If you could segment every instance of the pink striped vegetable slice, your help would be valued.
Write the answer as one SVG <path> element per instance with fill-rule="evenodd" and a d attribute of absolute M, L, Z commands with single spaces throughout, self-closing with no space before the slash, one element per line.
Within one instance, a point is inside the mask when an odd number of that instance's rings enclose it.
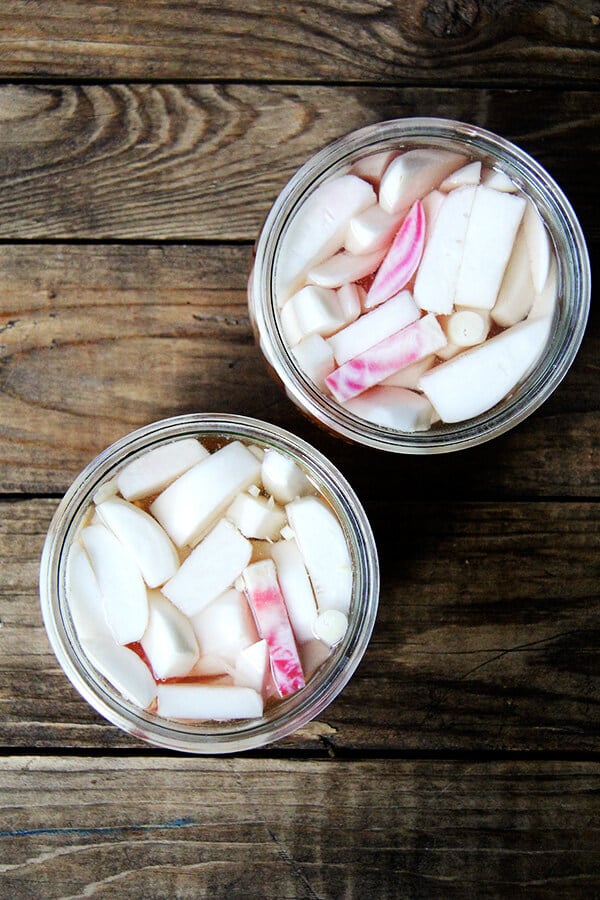
<path fill-rule="evenodd" d="M 381 264 L 366 298 L 365 308 L 371 308 L 390 298 L 404 288 L 415 272 L 419 264 L 423 252 L 425 233 L 425 217 L 421 201 L 416 201 L 411 208 L 399 229 L 387 254 Z"/>
<path fill-rule="evenodd" d="M 244 571 L 243 578 L 247 598 L 255 617 L 257 628 L 261 637 L 265 639 L 268 647 L 273 678 L 280 696 L 284 697 L 296 692 L 305 685 L 305 679 L 285 604 L 278 582 L 275 566 L 272 560 L 266 559 L 249 565 Z"/>
<path fill-rule="evenodd" d="M 434 314 L 428 314 L 375 345 L 342 365 L 328 376 L 325 381 L 332 394 L 340 403 L 356 396 L 403 368 L 442 348 L 448 341 Z"/>

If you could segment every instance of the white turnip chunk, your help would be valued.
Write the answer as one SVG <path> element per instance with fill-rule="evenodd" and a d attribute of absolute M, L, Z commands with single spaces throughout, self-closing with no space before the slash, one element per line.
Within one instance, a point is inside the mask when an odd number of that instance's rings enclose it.
<path fill-rule="evenodd" d="M 317 606 L 306 567 L 296 541 L 292 540 L 280 540 L 271 547 L 271 555 L 276 567 L 279 584 L 285 601 L 288 614 L 293 631 L 297 641 L 302 642 L 312 639 L 313 635 L 312 627 L 317 614 Z"/>
<path fill-rule="evenodd" d="M 508 327 L 524 319 L 531 308 L 535 294 L 535 289 L 533 284 L 530 259 L 523 224 L 517 234 L 512 252 L 500 288 L 496 302 L 491 311 L 491 318 L 502 327 Z"/>
<path fill-rule="evenodd" d="M 316 619 L 314 625 L 314 633 L 317 638 L 322 641 L 328 646 L 332 648 L 341 642 L 346 632 L 348 625 L 348 620 L 346 615 L 338 610 L 331 609 L 320 613 Z"/>
<path fill-rule="evenodd" d="M 322 388 L 325 386 L 325 379 L 335 369 L 335 362 L 333 352 L 326 339 L 319 335 L 315 334 L 301 340 L 292 350 L 292 354 L 296 362 L 304 374 L 318 386 Z"/>
<path fill-rule="evenodd" d="M 112 638 L 105 616 L 100 588 L 89 559 L 86 553 L 79 543 L 74 543 L 68 553 L 66 569 L 66 595 L 75 630 L 80 640 Z"/>
<path fill-rule="evenodd" d="M 421 377 L 419 384 L 444 422 L 452 423 L 465 420 L 489 410 L 512 390 L 527 373 L 540 355 L 548 338 L 548 325 L 545 319 L 521 322 L 504 331 L 482 344 L 467 350 L 450 360 L 435 367 Z"/>
<path fill-rule="evenodd" d="M 149 615 L 148 625 L 140 642 L 148 659 L 156 679 L 160 680 L 186 676 L 198 660 L 199 652 L 193 628 L 189 619 L 158 590 L 148 591 Z"/>
<path fill-rule="evenodd" d="M 298 497 L 313 492 L 314 488 L 304 472 L 291 458 L 272 448 L 265 451 L 262 465 L 261 476 L 263 486 L 266 492 L 274 497 L 278 503 L 285 504 Z"/>
<path fill-rule="evenodd" d="M 414 298 L 419 308 L 436 313 L 448 314 L 452 311 L 456 287 L 470 215 L 477 188 L 473 186 L 467 186 L 454 190 L 448 194 L 441 205 L 432 228 L 428 234 L 421 262 L 414 284 Z"/>
<path fill-rule="evenodd" d="M 408 291 L 403 291 L 367 313 L 328 339 L 328 343 L 339 366 L 420 318 L 420 313 L 412 297 Z"/>
<path fill-rule="evenodd" d="M 383 151 L 373 154 L 369 154 L 361 159 L 356 161 L 352 166 L 351 173 L 360 177 L 378 186 L 385 171 L 389 164 L 397 155 L 397 150 Z"/>
<path fill-rule="evenodd" d="M 329 508 L 321 499 L 314 496 L 306 496 L 289 503 L 286 508 L 287 515 L 306 568 L 309 574 L 319 610 L 338 609 L 345 613 L 349 610 L 353 581 L 352 564 L 346 539 L 342 528 L 337 518 Z"/>
<path fill-rule="evenodd" d="M 147 709 L 156 697 L 157 691 L 157 686 L 150 670 L 137 653 L 127 647 L 116 644 L 113 640 L 88 640 L 84 645 L 84 649 L 89 659 L 102 675 L 128 700 L 142 709 Z"/>
<path fill-rule="evenodd" d="M 350 253 L 359 254 L 368 254 L 380 250 L 384 250 L 391 245 L 392 241 L 398 230 L 402 221 L 403 213 L 392 215 L 383 210 L 380 205 L 376 204 L 368 208 L 350 220 L 345 240 L 345 247 Z"/>
<path fill-rule="evenodd" d="M 376 196 L 372 186 L 355 175 L 346 174 L 322 183 L 302 205 L 283 237 L 277 259 L 275 277 L 277 302 L 280 307 L 300 288 L 309 268 L 318 264 L 342 248 L 349 221 L 355 215 L 376 202 Z"/>
<path fill-rule="evenodd" d="M 541 216 L 532 201 L 528 199 L 523 219 L 523 228 L 531 265 L 532 280 L 536 293 L 541 293 L 547 280 L 552 256 L 552 252 L 550 238 Z"/>
<path fill-rule="evenodd" d="M 268 647 L 272 674 L 279 695 L 285 697 L 301 689 L 306 684 L 284 599 L 281 593 L 273 560 L 266 559 L 248 566 L 244 571 L 243 577 L 247 599 L 254 615 L 260 636 L 265 639 Z"/>
<path fill-rule="evenodd" d="M 272 507 L 265 497 L 254 497 L 247 493 L 239 493 L 224 515 L 234 524 L 245 537 L 263 540 L 277 540 L 280 532 L 286 523 L 286 517 L 282 508 L 276 505 Z"/>
<path fill-rule="evenodd" d="M 475 189 L 475 196 L 470 215 L 454 298 L 455 305 L 489 310 L 494 306 L 520 223 L 525 210 L 525 198 L 480 186 Z"/>
<path fill-rule="evenodd" d="M 315 334 L 326 336 L 331 334 L 343 327 L 346 323 L 345 315 L 336 291 L 332 289 L 313 285 L 307 285 L 291 297 L 281 311 L 281 319 L 283 331 L 290 344 L 297 343 L 299 339 Z"/>
<path fill-rule="evenodd" d="M 421 360 L 394 373 L 384 380 L 381 384 L 384 385 L 407 388 L 413 390 L 417 389 L 419 377 L 432 367 L 436 358 L 436 354 L 430 354 Z"/>
<path fill-rule="evenodd" d="M 258 640 L 258 635 L 252 615 L 245 596 L 239 591 L 232 588 L 221 594 L 192 618 L 192 623 L 199 646 L 202 658 L 217 657 L 233 665 L 240 651 Z"/>
<path fill-rule="evenodd" d="M 490 169 L 482 168 L 481 183 L 487 187 L 492 188 L 500 192 L 509 193 L 517 193 L 517 186 L 506 173 L 495 169 Z"/>
<path fill-rule="evenodd" d="M 342 251 L 334 255 L 310 270 L 306 276 L 309 283 L 329 289 L 338 288 L 345 284 L 356 282 L 375 271 L 380 264 L 387 249 L 384 247 L 369 253 L 357 254 Z"/>
<path fill-rule="evenodd" d="M 548 320 L 548 329 L 549 331 L 557 306 L 559 285 L 558 274 L 558 270 L 555 257 L 551 263 L 550 271 L 545 285 L 542 291 L 535 296 L 532 306 L 527 317 L 530 320 L 544 318 Z"/>
<path fill-rule="evenodd" d="M 361 313 L 364 290 L 355 284 L 349 283 L 341 286 L 337 291 L 338 300 L 343 314 L 344 322 L 349 323 L 357 319 Z"/>
<path fill-rule="evenodd" d="M 105 616 L 110 629 L 118 644 L 126 644 L 137 641 L 141 638 L 146 628 L 148 619 L 148 606 L 146 588 L 139 568 L 129 553 L 112 533 L 103 524 L 94 524 L 83 529 L 81 533 L 81 541 L 88 555 L 101 592 Z"/>
<path fill-rule="evenodd" d="M 264 697 L 267 693 L 269 683 L 271 679 L 269 655 L 267 641 L 263 639 L 254 643 L 240 652 L 233 670 L 233 680 L 235 685 L 249 687 L 256 691 Z"/>
<path fill-rule="evenodd" d="M 158 705 L 157 711 L 159 716 L 173 719 L 223 721 L 261 717 L 263 712 L 263 701 L 261 695 L 250 688 L 231 685 L 201 685 L 189 684 L 160 684 L 157 689 Z"/>
<path fill-rule="evenodd" d="M 232 585 L 249 561 L 252 553 L 252 544 L 229 522 L 223 518 L 185 560 L 177 572 L 163 587 L 163 593 L 186 615 L 191 616 L 197 613 Z"/>
<path fill-rule="evenodd" d="M 457 170 L 447 177 L 439 186 L 439 190 L 443 192 L 448 192 L 459 187 L 467 185 L 475 185 L 479 184 L 482 165 L 480 161 L 474 161 Z"/>
<path fill-rule="evenodd" d="M 451 314 L 446 321 L 445 328 L 449 343 L 459 348 L 469 347 L 481 343 L 486 339 L 490 325 L 490 316 L 485 310 L 479 310 L 462 309 Z"/>
<path fill-rule="evenodd" d="M 96 510 L 101 520 L 112 532 L 131 555 L 137 564 L 147 585 L 151 588 L 157 587 L 174 575 L 179 566 L 179 556 L 173 543 L 160 525 L 152 516 L 133 504 L 118 497 L 112 497 L 97 505 Z"/>
<path fill-rule="evenodd" d="M 150 507 L 150 511 L 158 520 L 177 546 L 194 545 L 228 507 L 238 492 L 246 489 L 259 478 L 261 463 L 240 441 L 233 441 L 210 455 L 185 473 L 162 492 Z"/>
<path fill-rule="evenodd" d="M 382 177 L 379 195 L 379 203 L 387 213 L 407 212 L 414 202 L 436 187 L 451 173 L 463 165 L 466 161 L 463 155 L 433 148 L 418 148 L 404 153 L 392 160 Z"/>
<path fill-rule="evenodd" d="M 198 462 L 208 456 L 208 452 L 196 438 L 186 438 L 151 449 L 126 465 L 117 475 L 117 486 L 122 496 L 128 500 L 135 500 L 155 494 L 163 490 L 173 481 Z"/>
<path fill-rule="evenodd" d="M 408 432 L 424 431 L 429 429 L 432 421 L 433 411 L 431 404 L 427 398 L 420 394 L 406 388 L 386 385 L 378 385 L 358 396 L 345 402 L 344 407 L 357 416 L 382 426 Z"/>

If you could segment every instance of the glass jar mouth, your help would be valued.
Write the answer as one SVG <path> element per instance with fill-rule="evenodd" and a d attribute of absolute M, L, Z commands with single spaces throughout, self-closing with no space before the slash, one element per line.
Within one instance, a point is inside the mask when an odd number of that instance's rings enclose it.
<path fill-rule="evenodd" d="M 280 739 L 300 729 L 323 711 L 345 687 L 360 662 L 369 642 L 376 618 L 379 594 L 379 569 L 374 537 L 365 512 L 351 486 L 329 460 L 307 442 L 276 426 L 244 416 L 199 413 L 165 419 L 130 433 L 107 448 L 80 473 L 63 498 L 53 517 L 43 549 L 40 570 L 40 600 L 45 627 L 53 650 L 66 675 L 85 700 L 109 721 L 131 735 L 160 747 L 198 754 L 219 754 L 253 749 Z M 189 723 L 164 719 L 139 709 L 118 693 L 88 659 L 75 631 L 65 594 L 65 568 L 68 549 L 95 492 L 124 462 L 155 446 L 178 437 L 220 436 L 227 439 L 245 439 L 286 452 L 307 470 L 340 519 L 350 547 L 355 574 L 348 630 L 344 639 L 321 668 L 296 695 L 280 701 L 260 719 L 218 723 Z"/>
<path fill-rule="evenodd" d="M 544 402 L 562 381 L 573 361 L 583 338 L 589 312 L 591 289 L 590 262 L 581 226 L 569 201 L 557 183 L 536 160 L 516 145 L 486 129 L 458 121 L 431 117 L 420 117 L 384 121 L 349 133 L 319 151 L 302 166 L 283 189 L 270 211 L 257 241 L 250 293 L 251 315 L 262 353 L 294 403 L 328 430 L 351 441 L 391 452 L 414 454 L 428 454 L 455 451 L 480 444 L 509 430 L 524 420 Z M 332 176 L 347 171 L 359 157 L 391 147 L 437 146 L 447 149 L 460 149 L 501 168 L 538 207 L 550 232 L 558 260 L 560 304 L 545 353 L 518 387 L 498 405 L 476 417 L 453 425 L 438 423 L 429 431 L 410 433 L 372 424 L 345 410 L 310 380 L 297 363 L 284 338 L 277 309 L 275 280 L 279 252 L 284 235 L 299 206 L 318 185 Z"/>

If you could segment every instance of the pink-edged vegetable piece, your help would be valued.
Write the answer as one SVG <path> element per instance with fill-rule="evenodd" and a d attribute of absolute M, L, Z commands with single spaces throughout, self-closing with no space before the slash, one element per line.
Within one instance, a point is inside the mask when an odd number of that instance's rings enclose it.
<path fill-rule="evenodd" d="M 325 379 L 326 384 L 337 401 L 343 402 L 356 396 L 403 368 L 442 348 L 448 342 L 434 314 L 428 314 L 340 366 Z"/>
<path fill-rule="evenodd" d="M 272 560 L 266 559 L 249 565 L 244 571 L 243 578 L 247 599 L 253 611 L 259 633 L 267 641 L 273 677 L 279 694 L 283 697 L 296 692 L 306 684 L 291 626 L 277 578 L 275 566 Z"/>
<path fill-rule="evenodd" d="M 383 302 L 403 289 L 414 274 L 419 264 L 423 250 L 425 235 L 425 217 L 421 201 L 416 201 L 411 208 L 399 229 L 388 252 L 382 262 L 367 295 L 365 306 L 371 308 Z"/>

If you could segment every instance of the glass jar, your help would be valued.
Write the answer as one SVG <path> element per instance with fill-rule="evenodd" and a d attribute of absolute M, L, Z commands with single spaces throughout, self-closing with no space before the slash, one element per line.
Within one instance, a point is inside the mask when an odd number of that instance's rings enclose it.
<path fill-rule="evenodd" d="M 218 414 L 190 414 L 159 421 L 131 433 L 107 448 L 80 473 L 64 496 L 51 522 L 41 558 L 40 595 L 44 622 L 51 645 L 62 668 L 74 686 L 95 710 L 124 731 L 159 747 L 195 753 L 226 753 L 258 747 L 289 735 L 323 712 L 348 682 L 364 654 L 375 622 L 379 592 L 379 572 L 377 554 L 371 527 L 357 496 L 343 476 L 321 453 L 293 434 L 261 421 L 241 416 Z M 263 718 L 232 722 L 188 722 L 168 720 L 140 709 L 128 701 L 104 678 L 87 657 L 75 629 L 66 594 L 66 562 L 68 551 L 99 488 L 111 480 L 124 465 L 148 450 L 184 437 L 251 442 L 265 448 L 275 448 L 299 464 L 338 517 L 349 547 L 354 573 L 348 625 L 345 637 L 299 692 L 266 707 Z"/>
<path fill-rule="evenodd" d="M 582 231 L 574 211 L 561 189 L 540 164 L 514 144 L 482 128 L 451 120 L 427 117 L 392 120 L 372 125 L 346 135 L 318 152 L 299 169 L 277 198 L 265 222 L 256 245 L 255 260 L 248 287 L 250 315 L 259 347 L 270 369 L 281 382 L 289 398 L 310 417 L 332 433 L 358 443 L 393 452 L 427 454 L 452 451 L 477 445 L 501 434 L 524 420 L 550 396 L 568 371 L 580 345 L 587 321 L 591 288 L 589 259 Z M 498 404 L 483 414 L 456 424 L 437 423 L 427 431 L 409 433 L 375 425 L 349 412 L 324 392 L 298 366 L 284 339 L 275 294 L 276 273 L 282 241 L 299 207 L 319 185 L 331 177 L 347 173 L 358 160 L 380 151 L 413 149 L 420 147 L 431 147 L 458 152 L 505 173 L 539 210 L 552 242 L 557 261 L 559 290 L 557 311 L 544 352 L 527 376 Z"/>

